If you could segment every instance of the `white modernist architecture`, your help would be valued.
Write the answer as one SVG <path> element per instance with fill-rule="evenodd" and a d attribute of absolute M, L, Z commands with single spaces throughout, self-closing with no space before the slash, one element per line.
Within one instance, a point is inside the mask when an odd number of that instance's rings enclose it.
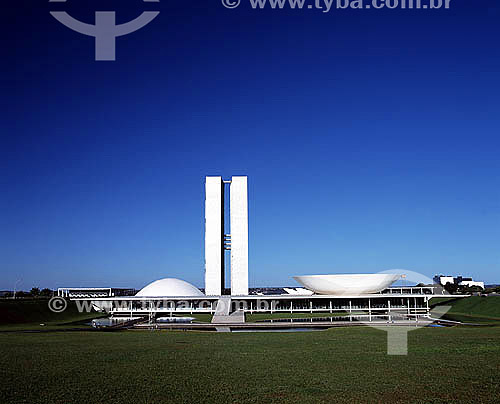
<path fill-rule="evenodd" d="M 248 295 L 248 207 L 247 184 L 247 177 L 239 176 L 241 177 L 232 177 L 230 189 L 230 234 L 231 244 L 230 248 L 231 254 L 231 295 Z"/>
<path fill-rule="evenodd" d="M 459 283 L 459 286 L 463 286 L 472 287 L 476 286 L 481 288 L 484 289 L 485 289 L 485 287 L 484 282 L 468 280 L 464 280 Z"/>
<path fill-rule="evenodd" d="M 402 277 L 398 274 L 346 274 L 344 275 L 321 275 L 299 276 L 294 276 L 294 279 L 310 290 L 318 294 L 325 295 L 333 295 L 337 296 L 348 295 L 358 295 L 378 293 L 386 289 L 394 282 Z"/>
<path fill-rule="evenodd" d="M 205 329 L 228 330 L 228 323 L 233 327 L 244 327 L 245 313 L 317 313 L 316 323 L 307 321 L 307 326 L 323 325 L 329 327 L 335 322 L 349 326 L 353 321 L 370 322 L 386 325 L 396 323 L 405 324 L 409 322 L 430 321 L 430 299 L 437 295 L 442 296 L 444 292 L 440 286 L 390 287 L 391 284 L 404 275 L 390 273 L 330 275 L 308 275 L 294 277 L 304 288 L 284 288 L 284 294 L 275 290 L 269 295 L 260 292 L 249 294 L 248 285 L 248 202 L 247 177 L 239 176 L 225 182 L 221 177 L 206 177 L 205 188 L 205 294 L 189 283 L 179 279 L 171 278 L 160 279 L 147 285 L 134 296 L 114 292 L 119 289 L 103 288 L 59 288 L 58 295 L 75 300 L 89 301 L 96 310 L 110 312 L 112 327 L 115 320 L 126 321 L 129 325 L 135 322 L 143 322 L 138 327 L 160 327 L 162 323 L 168 328 L 175 326 L 174 322 L 181 322 L 180 327 L 189 327 L 184 323 L 194 321 L 194 317 L 177 317 L 193 313 L 209 313 L 213 315 L 211 323 L 195 323 L 188 325 L 194 329 Z M 225 251 L 230 251 L 230 271 L 231 296 L 225 296 Z M 477 284 L 470 278 L 436 276 L 437 281 L 445 284 L 449 281 L 459 284 Z M 250 327 L 271 327 L 293 327 L 297 324 L 306 325 L 302 320 L 297 323 L 285 321 L 274 324 L 254 323 Z M 325 317 L 325 313 L 337 314 Z M 464 295 L 452 295 L 457 298 Z"/>
<path fill-rule="evenodd" d="M 438 283 L 443 286 L 444 286 L 448 283 L 454 284 L 455 280 L 453 276 L 439 276 L 435 278 L 439 281 L 436 283 Z"/>
<path fill-rule="evenodd" d="M 224 253 L 225 249 L 224 242 L 224 184 L 221 177 L 206 177 L 205 190 L 205 293 L 208 295 L 222 295 L 225 281 L 224 274 L 225 270 L 224 259 Z"/>
<path fill-rule="evenodd" d="M 479 287 L 485 289 L 484 282 L 475 281 L 469 277 L 458 276 L 454 277 L 455 276 L 450 276 L 436 275 L 434 278 L 434 282 L 443 286 L 447 285 L 448 283 L 453 284 L 460 286 L 475 287 Z"/>
<path fill-rule="evenodd" d="M 230 267 L 231 271 L 231 295 L 248 295 L 248 203 L 247 176 L 232 177 L 232 181 L 223 181 L 222 177 L 206 177 L 205 190 L 206 194 L 205 205 L 205 291 L 206 295 L 219 296 L 223 294 L 225 281 L 224 272 L 225 274 L 224 255 L 226 249 L 231 251 Z M 225 183 L 230 183 L 230 207 L 229 215 L 230 219 L 229 228 L 226 233 L 224 218 L 225 214 Z"/>
<path fill-rule="evenodd" d="M 204 296 L 202 292 L 192 284 L 182 280 L 174 278 L 165 278 L 152 282 L 139 291 L 136 295 L 138 297 L 171 297 Z"/>

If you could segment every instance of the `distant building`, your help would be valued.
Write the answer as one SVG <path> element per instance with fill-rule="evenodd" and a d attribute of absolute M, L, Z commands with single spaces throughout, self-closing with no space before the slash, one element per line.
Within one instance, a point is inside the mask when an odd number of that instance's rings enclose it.
<path fill-rule="evenodd" d="M 455 282 L 455 281 L 453 276 L 449 276 L 437 275 L 433 278 L 435 284 L 439 284 L 444 286 L 448 283 L 454 284 Z"/>
<path fill-rule="evenodd" d="M 485 287 L 484 282 L 480 282 L 471 280 L 463 280 L 457 285 L 461 286 L 465 286 L 470 287 L 477 286 L 483 289 L 485 289 Z"/>
<path fill-rule="evenodd" d="M 63 297 L 74 298 L 86 298 L 90 297 L 94 298 L 99 297 L 104 298 L 109 297 L 122 296 L 126 296 L 135 295 L 136 291 L 135 289 L 113 288 L 106 287 L 102 288 L 87 288 L 83 287 L 79 288 L 70 287 L 62 288 L 58 288 L 57 292 L 57 296 Z"/>
<path fill-rule="evenodd" d="M 433 279 L 435 283 L 444 286 L 448 283 L 453 284 L 460 286 L 465 286 L 470 287 L 477 286 L 483 289 L 485 288 L 484 282 L 474 281 L 472 278 L 468 277 L 456 276 L 458 277 L 440 275 L 436 275 Z"/>

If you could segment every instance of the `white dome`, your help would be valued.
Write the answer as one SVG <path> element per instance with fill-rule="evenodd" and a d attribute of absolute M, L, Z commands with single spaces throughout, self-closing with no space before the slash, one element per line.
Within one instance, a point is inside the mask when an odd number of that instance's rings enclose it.
<path fill-rule="evenodd" d="M 183 280 L 172 278 L 165 278 L 152 282 L 139 291 L 135 296 L 142 297 L 177 297 L 200 296 L 204 296 L 204 294 L 197 288 L 193 285 Z"/>

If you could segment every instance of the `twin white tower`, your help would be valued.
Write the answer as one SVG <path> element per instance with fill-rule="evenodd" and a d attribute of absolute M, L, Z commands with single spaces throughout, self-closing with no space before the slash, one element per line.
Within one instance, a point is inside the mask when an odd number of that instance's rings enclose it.
<path fill-rule="evenodd" d="M 237 176 L 226 182 L 220 177 L 206 177 L 205 222 L 205 295 L 223 295 L 225 283 L 225 251 L 230 249 L 231 255 L 230 267 L 231 273 L 231 295 L 248 295 L 248 203 L 247 176 Z M 230 218 L 229 229 L 226 233 L 225 224 L 225 198 L 225 184 L 230 184 Z"/>

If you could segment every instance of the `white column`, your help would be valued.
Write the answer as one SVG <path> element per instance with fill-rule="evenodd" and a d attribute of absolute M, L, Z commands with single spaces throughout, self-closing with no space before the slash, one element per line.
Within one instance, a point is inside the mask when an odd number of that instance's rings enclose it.
<path fill-rule="evenodd" d="M 231 295 L 248 295 L 248 203 L 247 176 L 242 177 L 232 177 L 230 189 L 230 222 L 231 244 Z"/>
<path fill-rule="evenodd" d="M 415 296 L 414 298 L 414 309 L 415 317 L 415 321 L 418 321 L 417 310 L 417 300 Z"/>
<path fill-rule="evenodd" d="M 224 284 L 224 244 L 223 240 L 224 234 L 224 185 L 221 177 L 206 177 L 205 189 L 206 193 L 205 206 L 205 295 L 222 295 Z"/>

